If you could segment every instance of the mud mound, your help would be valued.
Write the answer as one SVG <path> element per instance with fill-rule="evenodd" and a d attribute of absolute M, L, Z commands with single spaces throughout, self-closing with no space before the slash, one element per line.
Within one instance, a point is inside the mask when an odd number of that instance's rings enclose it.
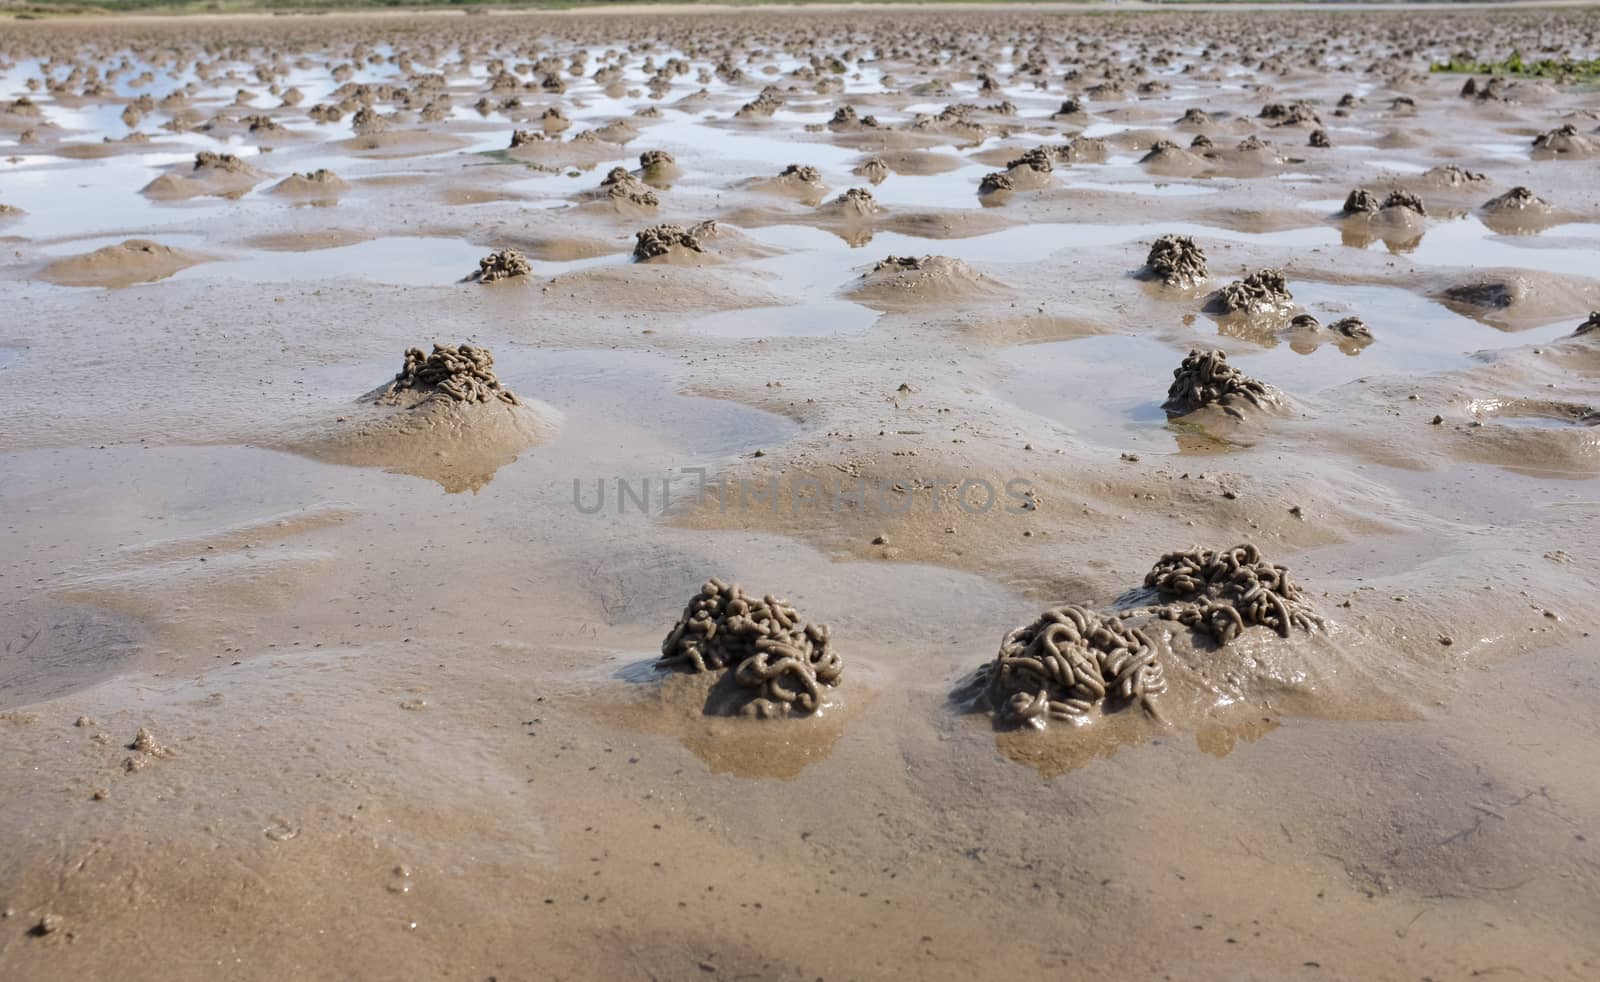
<path fill-rule="evenodd" d="M 611 169 L 601 183 L 600 188 L 612 201 L 623 202 L 643 208 L 656 208 L 659 204 L 659 198 L 654 190 L 623 167 L 618 166 Z"/>
<path fill-rule="evenodd" d="M 1175 175 L 1186 175 L 1198 173 L 1210 168 L 1211 164 L 1206 158 L 1169 140 L 1158 140 L 1138 162 L 1160 173 Z"/>
<path fill-rule="evenodd" d="M 676 224 L 661 224 L 636 232 L 636 242 L 633 254 L 636 261 L 645 262 L 660 260 L 669 261 L 693 258 L 685 254 L 704 254 L 706 250 L 704 242 L 716 234 L 716 223 L 710 219 L 687 228 Z"/>
<path fill-rule="evenodd" d="M 1569 123 L 1538 136 L 1533 142 L 1533 157 L 1542 159 L 1565 157 L 1577 159 L 1587 159 L 1600 155 L 1600 142 L 1589 136 L 1580 133 L 1574 124 Z"/>
<path fill-rule="evenodd" d="M 1456 312 L 1502 329 L 1521 330 L 1545 324 L 1569 315 L 1572 310 L 1593 309 L 1598 292 L 1590 279 L 1523 269 L 1481 270 L 1469 279 L 1444 285 L 1431 291 L 1435 298 Z"/>
<path fill-rule="evenodd" d="M 1227 361 L 1226 354 L 1218 349 L 1205 351 L 1194 349 L 1173 372 L 1174 379 L 1162 408 L 1170 415 L 1183 416 L 1211 407 L 1220 408 L 1224 413 L 1242 420 L 1246 409 L 1272 409 L 1281 403 L 1281 396 L 1276 389 L 1243 373 Z"/>
<path fill-rule="evenodd" d="M 1541 80 L 1513 80 L 1502 77 L 1491 77 L 1480 83 L 1477 79 L 1469 78 L 1463 85 L 1459 93 L 1461 98 L 1474 98 L 1481 102 L 1493 102 L 1512 103 L 1530 100 L 1541 100 L 1549 98 L 1555 91 L 1550 84 Z"/>
<path fill-rule="evenodd" d="M 1009 161 L 1006 166 L 1011 171 L 1026 169 L 1042 174 L 1052 173 L 1054 153 L 1046 147 L 1036 147 L 1027 151 L 1020 156 Z"/>
<path fill-rule="evenodd" d="M 778 174 L 777 180 L 817 187 L 822 186 L 822 176 L 819 169 L 810 165 L 791 164 Z"/>
<path fill-rule="evenodd" d="M 258 173 L 240 158 L 232 154 L 201 151 L 196 154 L 193 166 L 193 172 L 220 172 L 230 174 L 254 175 Z"/>
<path fill-rule="evenodd" d="M 1081 101 L 1077 98 L 1073 97 L 1062 102 L 1056 112 L 1052 114 L 1052 118 L 1072 117 L 1084 115 L 1086 111 Z"/>
<path fill-rule="evenodd" d="M 836 198 L 822 206 L 822 210 L 843 218 L 850 219 L 869 217 L 881 213 L 882 209 L 877 203 L 870 191 L 863 188 L 850 188 Z"/>
<path fill-rule="evenodd" d="M 1342 210 L 1347 215 L 1376 213 L 1380 209 L 1381 204 L 1377 197 L 1370 191 L 1364 188 L 1358 188 L 1351 191 L 1345 200 Z"/>
<path fill-rule="evenodd" d="M 900 306 L 922 302 L 948 303 L 991 295 L 1001 289 L 998 284 L 961 261 L 947 257 L 930 255 L 917 258 L 890 256 L 876 264 L 872 270 L 862 276 L 860 283 L 851 293 L 854 297 L 871 305 Z"/>
<path fill-rule="evenodd" d="M 667 151 L 657 149 L 644 151 L 639 155 L 640 177 L 646 183 L 665 182 L 681 175 L 681 171 L 677 165 L 675 157 Z"/>
<path fill-rule="evenodd" d="M 471 281 L 483 283 L 493 283 L 508 279 L 529 276 L 532 271 L 531 265 L 521 253 L 513 248 L 495 252 L 479 260 L 479 269 L 468 275 L 464 281 Z M 409 364 L 411 352 L 407 352 L 407 359 Z"/>
<path fill-rule="evenodd" d="M 23 209 L 8 204 L 0 203 L 0 219 L 15 217 L 19 217 L 25 213 Z"/>
<path fill-rule="evenodd" d="M 1426 208 L 1421 198 L 1412 192 L 1399 189 L 1391 191 L 1381 202 L 1367 189 L 1359 188 L 1349 193 L 1341 213 L 1345 220 L 1342 237 L 1345 244 L 1361 248 L 1375 240 L 1383 240 L 1392 250 L 1412 247 L 1420 240 L 1426 229 Z"/>
<path fill-rule="evenodd" d="M 1253 134 L 1241 140 L 1234 148 L 1235 153 L 1243 155 L 1269 156 L 1276 160 L 1276 151 L 1271 143 Z"/>
<path fill-rule="evenodd" d="M 1114 612 L 1102 612 L 1072 604 L 1049 609 L 1036 620 L 1005 635 L 997 657 L 957 690 L 956 699 L 976 695 L 976 706 L 990 710 L 998 726 L 1043 729 L 1052 721 L 1087 724 L 1095 707 L 1109 704 L 1109 713 L 1135 701 L 1156 721 L 1165 722 L 1157 700 L 1168 688 L 1160 657 L 1172 654 L 1146 633 L 1152 617 L 1177 622 L 1211 641 L 1211 653 L 1230 644 L 1251 627 L 1268 627 L 1285 639 L 1297 630 L 1309 632 L 1322 624 L 1284 567 L 1267 562 L 1256 547 L 1248 544 L 1220 551 L 1194 549 L 1162 555 L 1144 579 L 1144 589 L 1154 592 L 1157 604 Z"/>
<path fill-rule="evenodd" d="M 1110 147 L 1104 139 L 1091 137 L 1078 137 L 1067 144 L 1054 150 L 1055 154 L 1061 161 L 1069 163 L 1104 161 L 1110 154 Z"/>
<path fill-rule="evenodd" d="M 1512 276 L 1502 279 L 1485 279 L 1452 286 L 1443 291 L 1444 299 L 1460 306 L 1489 310 L 1506 310 L 1531 298 L 1533 291 L 1527 280 L 1519 276 Z"/>
<path fill-rule="evenodd" d="M 1420 175 L 1413 183 L 1418 186 L 1442 190 L 1477 187 L 1488 183 L 1487 177 L 1481 173 L 1468 171 L 1454 164 L 1447 164 L 1432 168 Z"/>
<path fill-rule="evenodd" d="M 1285 277 L 1280 270 L 1272 269 L 1262 269 L 1238 281 L 1231 283 L 1217 291 L 1211 299 L 1210 307 L 1225 314 L 1236 313 L 1255 315 L 1285 312 L 1293 308 L 1293 297 L 1288 289 Z"/>
<path fill-rule="evenodd" d="M 880 158 L 874 157 L 868 159 L 855 167 L 851 173 L 863 177 L 873 184 L 880 184 L 890 176 L 891 171 L 887 164 Z"/>
<path fill-rule="evenodd" d="M 487 349 L 464 343 L 457 345 L 442 345 L 435 343 L 432 354 L 426 354 L 419 348 L 410 348 L 405 352 L 403 368 L 375 401 L 383 405 L 414 404 L 436 398 L 446 398 L 461 402 L 488 402 L 495 399 L 513 406 L 521 405 L 517 396 L 502 386 L 493 369 L 493 357 Z"/>
<path fill-rule="evenodd" d="M 92 287 L 119 287 L 164 279 L 186 268 L 209 261 L 211 257 L 140 239 L 131 239 L 89 253 L 57 260 L 44 268 L 37 278 L 63 286 Z"/>
<path fill-rule="evenodd" d="M 1312 105 L 1308 102 L 1302 100 L 1291 104 L 1272 103 L 1264 106 L 1260 113 L 1260 118 L 1270 120 L 1275 127 L 1299 126 L 1320 127 L 1323 121 Z"/>
<path fill-rule="evenodd" d="M 1094 707 L 1109 699 L 1125 702 L 1138 701 L 1149 713 L 1160 718 L 1153 700 L 1166 690 L 1166 682 L 1156 656 L 1156 647 L 1142 630 L 1127 625 L 1120 617 L 1071 604 L 1046 610 L 1036 621 L 1013 630 L 1004 637 L 995 660 L 979 670 L 973 684 L 981 688 L 981 698 L 1001 724 L 1044 728 L 1050 720 L 1085 724 Z"/>
<path fill-rule="evenodd" d="M 325 195 L 337 193 L 347 189 L 350 185 L 329 169 L 319 169 L 309 173 L 296 173 L 280 182 L 271 189 L 273 193 L 291 195 Z"/>
<path fill-rule="evenodd" d="M 1427 212 L 1423 202 L 1420 197 L 1411 192 L 1397 189 L 1393 191 L 1387 196 L 1379 210 L 1380 213 L 1392 209 L 1399 209 L 1408 210 L 1420 216 L 1426 216 Z"/>
<path fill-rule="evenodd" d="M 1245 544 L 1224 551 L 1194 550 L 1165 554 L 1145 577 L 1145 585 L 1169 603 L 1158 611 L 1164 619 L 1175 620 L 1225 646 L 1251 626 L 1267 626 L 1286 639 L 1294 629 L 1309 631 L 1322 624 L 1290 577 L 1285 567 L 1267 562 L 1254 545 Z"/>
<path fill-rule="evenodd" d="M 1482 208 L 1486 213 L 1502 215 L 1506 214 L 1529 215 L 1549 214 L 1552 210 L 1550 203 L 1538 197 L 1528 187 L 1518 186 L 1505 193 L 1489 200 Z"/>
<path fill-rule="evenodd" d="M 492 357 L 486 349 L 468 344 L 435 345 L 432 355 L 414 347 L 406 352 L 403 368 L 389 383 L 363 396 L 354 407 L 343 411 L 335 422 L 285 442 L 286 449 L 332 463 L 363 467 L 378 467 L 435 481 L 450 493 L 480 489 L 491 480 L 499 468 L 516 460 L 519 454 L 541 442 L 549 428 L 540 414 L 500 383 L 494 371 Z"/>
<path fill-rule="evenodd" d="M 979 194 L 993 194 L 997 192 L 1005 192 L 1017 190 L 1018 186 L 1010 174 L 1003 171 L 997 171 L 986 174 L 980 181 Z"/>
<path fill-rule="evenodd" d="M 242 195 L 256 184 L 264 175 L 233 154 L 199 151 L 188 173 L 169 173 L 156 178 L 142 189 L 142 193 L 154 198 L 177 199 L 207 195 L 230 197 Z"/>
<path fill-rule="evenodd" d="M 658 668 L 702 673 L 724 671 L 723 679 L 743 689 L 736 712 L 742 716 L 765 719 L 794 715 L 816 715 L 825 706 L 824 686 L 836 687 L 842 679 L 842 661 L 831 645 L 828 626 L 805 624 L 791 604 L 770 594 L 760 598 L 748 597 L 738 584 L 725 584 L 712 577 L 690 601 L 662 644 Z"/>
<path fill-rule="evenodd" d="M 1147 256 L 1146 265 L 1151 275 L 1169 286 L 1189 288 L 1205 281 L 1208 277 L 1205 252 L 1188 236 L 1164 235 L 1154 243 Z"/>
<path fill-rule="evenodd" d="M 1015 158 L 1009 160 L 1004 171 L 990 172 L 980 181 L 979 194 L 991 194 L 1002 191 L 1035 190 L 1048 186 L 1054 165 L 1055 152 L 1046 147 L 1036 147 Z"/>

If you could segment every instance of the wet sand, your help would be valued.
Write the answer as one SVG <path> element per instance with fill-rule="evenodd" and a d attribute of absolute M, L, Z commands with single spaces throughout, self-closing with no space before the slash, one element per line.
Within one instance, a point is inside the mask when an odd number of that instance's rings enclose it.
<path fill-rule="evenodd" d="M 1587 10 L 1077 13 L 984 9 L 90 20 L 9 23 L 0 46 L 0 365 L 0 736 L 0 977 L 988 978 L 1019 974 L 1190 979 L 1588 979 L 1600 972 L 1600 782 L 1585 765 L 1596 738 L 1600 330 L 1579 331 L 1600 304 L 1600 127 L 1592 86 L 1428 73 L 1456 53 L 1596 58 L 1600 19 Z M 1167 675 L 1162 718 L 1107 702 L 1083 724 L 1012 730 L 956 696 L 1012 630 L 1063 604 L 1132 612 L 1158 556 L 1246 542 L 1289 568 L 1324 625 L 1286 634 L 1256 625 L 1222 648 L 1172 620 L 1149 623 Z M 663 637 L 714 575 L 828 624 L 845 672 L 819 715 L 763 720 L 711 716 L 714 679 L 657 669 Z M 415 425 L 375 401 L 410 347 L 483 346 L 516 402 L 426 403 Z M 1168 385 L 1191 349 L 1211 349 L 1282 397 L 1260 411 L 1167 415 Z M 1205 254 L 1205 276 L 1167 286 L 1144 265 L 1162 235 L 1189 236 Z M 1214 294 L 1260 270 L 1281 270 L 1288 295 L 1269 310 L 1224 312 Z M 507 248 L 528 259 L 501 278 L 469 276 Z M 1343 209 L 1354 189 L 1371 192 L 1373 211 Z M 1371 339 L 1331 328 L 1354 316 Z"/>

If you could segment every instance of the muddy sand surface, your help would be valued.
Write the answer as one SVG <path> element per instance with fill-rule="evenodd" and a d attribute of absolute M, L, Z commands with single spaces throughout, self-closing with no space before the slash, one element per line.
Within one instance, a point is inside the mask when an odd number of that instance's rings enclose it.
<path fill-rule="evenodd" d="M 1600 976 L 1600 780 L 1588 764 L 1600 734 L 1600 598 L 1600 113 L 1592 80 L 1430 73 L 1435 61 L 1600 56 L 1600 18 L 1590 11 L 1170 11 L 1123 15 L 984 9 L 350 17 L 12 22 L 0 41 L 0 542 L 0 978 L 752 978 L 1591 979 Z"/>

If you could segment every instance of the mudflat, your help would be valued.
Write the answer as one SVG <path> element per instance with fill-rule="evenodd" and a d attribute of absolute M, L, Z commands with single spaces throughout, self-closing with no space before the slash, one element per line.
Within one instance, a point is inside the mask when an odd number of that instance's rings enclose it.
<path fill-rule="evenodd" d="M 0 976 L 10 979 L 767 978 L 1588 979 L 1600 974 L 1600 780 L 1588 764 L 1600 732 L 1596 576 L 1600 571 L 1600 17 L 1589 9 L 1078 12 L 971 8 L 8 21 L 0 47 L 0 716 Z"/>

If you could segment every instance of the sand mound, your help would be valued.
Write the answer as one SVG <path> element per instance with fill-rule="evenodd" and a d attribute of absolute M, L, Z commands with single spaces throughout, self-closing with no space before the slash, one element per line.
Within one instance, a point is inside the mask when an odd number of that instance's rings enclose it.
<path fill-rule="evenodd" d="M 885 161 L 878 157 L 873 157 L 864 161 L 853 168 L 852 173 L 865 178 L 874 185 L 881 183 L 889 177 L 891 173 L 890 169 Z"/>
<path fill-rule="evenodd" d="M 1533 142 L 1533 156 L 1538 159 L 1557 158 L 1588 159 L 1600 155 L 1600 142 L 1589 136 L 1580 133 L 1574 124 L 1569 123 L 1538 136 Z"/>
<path fill-rule="evenodd" d="M 435 481 L 451 493 L 480 489 L 492 479 L 497 470 L 543 440 L 549 427 L 540 414 L 500 383 L 493 370 L 493 358 L 486 349 L 467 344 L 449 346 L 436 344 L 430 355 L 417 348 L 407 350 L 403 368 L 392 381 L 359 399 L 357 406 L 344 412 L 335 423 L 291 442 L 287 448 L 328 462 L 363 467 L 378 467 Z"/>
<path fill-rule="evenodd" d="M 336 194 L 348 189 L 349 185 L 332 171 L 327 169 L 320 169 L 307 173 L 296 173 L 280 182 L 271 189 L 272 193 L 287 195 L 325 196 Z"/>
<path fill-rule="evenodd" d="M 1374 241 L 1381 240 L 1392 250 L 1401 250 L 1413 247 L 1419 242 L 1426 229 L 1426 209 L 1420 197 L 1409 191 L 1396 189 L 1381 201 L 1366 188 L 1357 188 L 1348 195 L 1342 210 L 1342 239 L 1346 245 L 1363 248 Z"/>
<path fill-rule="evenodd" d="M 1284 159 L 1273 144 L 1253 134 L 1244 138 L 1230 150 L 1210 152 L 1208 157 L 1227 161 L 1233 170 L 1242 173 L 1250 173 L 1282 163 Z"/>
<path fill-rule="evenodd" d="M 601 183 L 599 191 L 611 201 L 620 205 L 627 205 L 642 209 L 655 209 L 659 204 L 659 197 L 653 189 L 623 167 L 618 166 L 611 169 Z"/>
<path fill-rule="evenodd" d="M 1294 629 L 1309 631 L 1323 622 L 1311 609 L 1284 567 L 1266 562 L 1254 545 L 1245 544 L 1226 551 L 1194 550 L 1165 554 L 1146 576 L 1145 585 L 1169 603 L 1159 611 L 1164 619 L 1175 620 L 1212 639 L 1219 646 L 1228 645 L 1251 626 L 1267 626 L 1286 639 Z"/>
<path fill-rule="evenodd" d="M 1145 577 L 1144 586 L 1159 602 L 1155 605 L 1106 613 L 1076 605 L 1057 606 L 1004 636 L 996 659 L 982 668 L 961 689 L 977 695 L 976 704 L 992 712 L 997 726 L 1042 729 L 1051 721 L 1087 724 L 1095 707 L 1107 704 L 1109 713 L 1136 701 L 1152 718 L 1165 723 L 1157 699 L 1169 689 L 1160 657 L 1172 653 L 1156 643 L 1148 629 L 1156 618 L 1178 622 L 1209 641 L 1213 651 L 1229 645 L 1251 627 L 1267 627 L 1285 639 L 1295 630 L 1308 632 L 1322 625 L 1283 566 L 1268 563 L 1255 546 L 1247 544 L 1226 550 L 1191 550 L 1164 554 Z"/>
<path fill-rule="evenodd" d="M 644 150 L 639 156 L 639 177 L 646 183 L 660 185 L 682 175 L 681 169 L 677 165 L 675 157 L 666 150 Z"/>
<path fill-rule="evenodd" d="M 989 172 L 981 179 L 978 190 L 979 194 L 990 195 L 1000 192 L 1008 192 L 1018 190 L 1018 186 L 1009 174 L 1003 171 Z"/>
<path fill-rule="evenodd" d="M 1285 277 L 1280 270 L 1272 269 L 1262 269 L 1222 288 L 1213 295 L 1208 306 L 1212 309 L 1227 314 L 1261 315 L 1287 312 L 1293 308 L 1293 297 L 1288 289 Z"/>
<path fill-rule="evenodd" d="M 1164 235 L 1154 243 L 1147 256 L 1146 265 L 1150 275 L 1169 286 L 1189 288 L 1205 281 L 1208 277 L 1205 252 L 1188 236 Z"/>
<path fill-rule="evenodd" d="M 1433 290 L 1433 296 L 1452 310 L 1502 329 L 1521 330 L 1548 323 L 1568 315 L 1575 309 L 1592 308 L 1599 293 L 1590 279 L 1522 269 L 1481 270 L 1471 278 Z"/>
<path fill-rule="evenodd" d="M 1438 190 L 1467 189 L 1484 186 L 1489 180 L 1484 174 L 1466 170 L 1454 164 L 1447 164 L 1433 167 L 1409 183 L 1416 186 Z"/>
<path fill-rule="evenodd" d="M 870 191 L 863 188 L 850 188 L 838 197 L 823 205 L 819 210 L 829 214 L 848 219 L 856 219 L 868 217 L 881 213 L 883 209 L 878 205 Z"/>
<path fill-rule="evenodd" d="M 769 594 L 759 599 L 747 596 L 738 584 L 727 585 L 712 577 L 689 602 L 663 643 L 657 667 L 700 673 L 723 671 L 718 687 L 724 689 L 723 698 L 708 700 L 708 711 L 763 719 L 819 713 L 826 705 L 823 687 L 836 687 L 842 679 L 843 662 L 831 646 L 828 626 L 804 624 L 792 604 Z"/>
<path fill-rule="evenodd" d="M 1274 103 L 1264 106 L 1258 118 L 1269 120 L 1274 127 L 1300 126 L 1310 128 L 1322 126 L 1322 119 L 1309 102 L 1301 100 L 1290 104 Z"/>
<path fill-rule="evenodd" d="M 924 303 L 949 303 L 992 295 L 1001 289 L 1000 284 L 974 270 L 964 262 L 947 257 L 930 255 L 921 257 L 905 257 L 889 256 L 864 275 L 851 293 L 853 297 L 870 305 L 899 307 Z"/>
<path fill-rule="evenodd" d="M 1542 80 L 1514 80 L 1502 77 L 1491 77 L 1480 83 L 1477 79 L 1469 78 L 1459 91 L 1460 98 L 1474 98 L 1481 102 L 1497 102 L 1510 103 L 1549 99 L 1556 91 L 1549 83 Z"/>
<path fill-rule="evenodd" d="M 531 265 L 523 255 L 513 248 L 495 252 L 479 260 L 479 269 L 464 278 L 464 282 L 469 281 L 484 283 L 492 283 L 515 278 L 526 277 L 532 273 Z M 406 357 L 409 365 L 410 351 Z"/>
<path fill-rule="evenodd" d="M 94 287 L 118 287 L 164 279 L 183 269 L 209 261 L 211 257 L 140 239 L 132 239 L 89 253 L 57 260 L 44 268 L 37 278 L 63 286 Z"/>
<path fill-rule="evenodd" d="M 1169 415 L 1184 416 L 1213 406 L 1242 421 L 1246 409 L 1267 409 L 1277 407 L 1281 402 L 1281 396 L 1276 389 L 1245 374 L 1227 362 L 1226 354 L 1219 350 L 1204 351 L 1196 349 L 1191 351 L 1173 374 L 1174 378 L 1162 407 Z"/>
<path fill-rule="evenodd" d="M 159 199 L 178 199 L 211 195 L 227 197 L 241 196 L 265 176 L 233 154 L 199 151 L 188 173 L 169 173 L 156 178 L 142 189 L 142 194 Z"/>
<path fill-rule="evenodd" d="M 1053 149 L 1057 158 L 1065 163 L 1097 162 L 1104 161 L 1110 154 L 1110 148 L 1104 139 L 1088 137 L 1077 137 L 1066 145 Z"/>
<path fill-rule="evenodd" d="M 1380 213 L 1394 209 L 1410 211 L 1420 216 L 1426 216 L 1427 212 L 1424 204 L 1420 197 L 1411 192 L 1397 189 L 1391 192 L 1384 201 L 1379 210 Z"/>
<path fill-rule="evenodd" d="M 636 235 L 636 242 L 633 254 L 636 261 L 643 262 L 681 263 L 698 263 L 710 258 L 704 244 L 718 233 L 717 224 L 714 220 L 706 220 L 687 228 L 676 224 L 661 224 L 639 231 Z"/>
<path fill-rule="evenodd" d="M 983 195 L 1000 191 L 1035 190 L 1049 186 L 1055 153 L 1044 147 L 1036 147 L 1009 161 L 1005 170 L 990 173 L 982 179 L 979 190 Z"/>
<path fill-rule="evenodd" d="M 201 151 L 196 154 L 192 170 L 197 173 L 222 173 L 240 175 L 259 176 L 259 172 L 250 167 L 244 160 L 232 154 Z"/>
<path fill-rule="evenodd" d="M 1157 173 L 1175 176 L 1186 176 L 1200 173 L 1211 168 L 1212 164 L 1208 159 L 1169 140 L 1160 140 L 1155 143 L 1139 162 Z"/>
<path fill-rule="evenodd" d="M 1526 277 L 1514 275 L 1502 278 L 1477 280 L 1450 287 L 1443 291 L 1443 300 L 1464 307 L 1487 311 L 1505 310 L 1519 305 L 1532 299 L 1535 292 Z"/>
<path fill-rule="evenodd" d="M 1481 219 L 1491 230 L 1503 234 L 1529 234 L 1561 221 L 1551 203 L 1537 196 L 1528 187 L 1518 186 L 1505 193 L 1487 201 L 1480 210 Z"/>
<path fill-rule="evenodd" d="M 1375 213 L 1382 207 L 1379 199 L 1370 191 L 1364 188 L 1358 188 L 1351 191 L 1345 200 L 1341 211 L 1346 215 L 1369 214 Z"/>
<path fill-rule="evenodd" d="M 1511 214 L 1527 215 L 1534 214 L 1549 214 L 1553 208 L 1548 201 L 1538 197 L 1527 187 L 1518 186 L 1503 194 L 1491 199 L 1482 206 L 1485 213 L 1498 215 Z"/>
<path fill-rule="evenodd" d="M 1155 646 L 1143 630 L 1127 625 L 1121 617 L 1071 605 L 1048 609 L 1036 621 L 1013 630 L 1003 638 L 996 660 L 981 668 L 971 685 L 981 690 L 981 703 L 993 712 L 998 725 L 1025 725 L 1041 730 L 1050 721 L 1086 723 L 1093 708 L 1109 698 L 1123 703 L 1136 701 L 1159 719 L 1154 699 L 1167 689 Z"/>
<path fill-rule="evenodd" d="M 417 348 L 408 349 L 405 355 L 403 368 L 377 399 L 382 405 L 415 405 L 423 401 L 442 399 L 471 403 L 488 402 L 497 399 L 511 406 L 521 405 L 518 396 L 502 386 L 493 369 L 493 357 L 487 349 L 463 343 L 453 346 L 435 344 L 430 355 Z"/>
<path fill-rule="evenodd" d="M 813 206 L 821 202 L 827 191 L 820 170 L 812 165 L 790 164 L 774 177 L 754 181 L 752 186 L 758 189 L 797 198 Z"/>

